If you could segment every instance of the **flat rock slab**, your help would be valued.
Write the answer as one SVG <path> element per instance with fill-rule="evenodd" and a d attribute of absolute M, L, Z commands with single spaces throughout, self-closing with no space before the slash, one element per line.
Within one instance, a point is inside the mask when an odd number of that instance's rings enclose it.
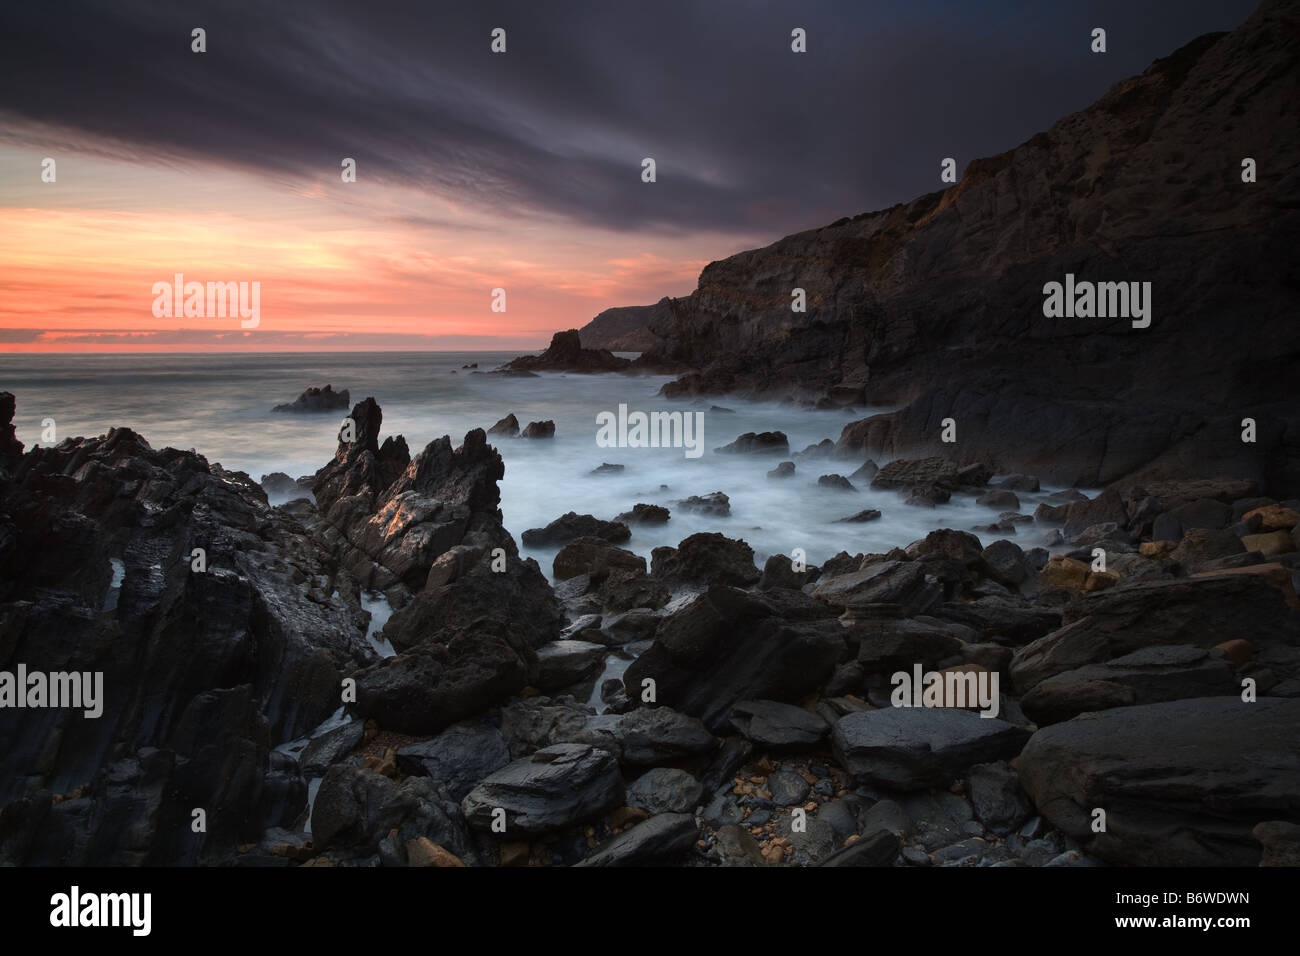
<path fill-rule="evenodd" d="M 997 718 L 985 718 L 971 711 L 941 708 L 890 708 L 849 714 L 836 722 L 832 735 L 832 747 L 838 762 L 860 782 L 907 791 L 945 786 L 972 765 L 1013 757 L 1019 753 L 1030 733 Z"/>
<path fill-rule="evenodd" d="M 583 744 L 556 744 L 511 763 L 478 784 L 461 802 L 462 813 L 473 828 L 486 831 L 491 829 L 495 809 L 505 809 L 506 835 L 534 835 L 562 828 L 589 818 L 621 805 L 625 793 L 617 760 L 610 752 Z"/>
<path fill-rule="evenodd" d="M 605 645 L 574 639 L 564 639 L 545 644 L 537 649 L 538 673 L 534 683 L 542 691 L 552 691 L 567 687 L 594 675 L 600 668 L 607 651 Z"/>
<path fill-rule="evenodd" d="M 1040 812 L 1066 833 L 1089 842 L 1088 853 L 1112 863 L 1147 866 L 1257 866 L 1263 849 L 1251 830 L 1267 819 L 1300 821 L 1300 699 L 1263 698 L 1248 704 L 1235 697 L 1211 697 L 1119 708 L 1082 716 L 1038 731 L 1020 755 L 1020 781 Z M 1093 809 L 1106 809 L 1106 832 L 1093 835 L 1091 827 Z"/>
<path fill-rule="evenodd" d="M 579 867 L 610 867 L 644 865 L 664 861 L 685 852 L 696 840 L 697 830 L 693 815 L 680 813 L 666 813 L 651 817 L 610 841 L 575 865 Z"/>
<path fill-rule="evenodd" d="M 737 703 L 730 713 L 730 723 L 746 738 L 760 745 L 773 748 L 810 748 L 820 743 L 828 733 L 829 727 L 821 717 L 794 705 L 768 700 L 745 700 Z"/>

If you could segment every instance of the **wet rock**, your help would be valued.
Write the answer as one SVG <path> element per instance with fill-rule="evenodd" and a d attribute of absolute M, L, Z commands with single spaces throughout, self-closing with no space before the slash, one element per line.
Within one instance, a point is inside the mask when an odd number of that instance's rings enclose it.
<path fill-rule="evenodd" d="M 668 861 L 682 854 L 694 844 L 698 831 L 693 816 L 681 813 L 663 813 L 635 825 L 631 829 L 609 841 L 575 865 L 581 867 L 612 866 L 639 866 Z"/>
<path fill-rule="evenodd" d="M 778 464 L 777 467 L 767 472 L 767 478 L 772 479 L 783 479 L 795 477 L 796 467 L 794 461 L 783 461 Z"/>
<path fill-rule="evenodd" d="M 580 640 L 558 640 L 537 648 L 537 674 L 532 684 L 544 692 L 561 689 L 595 676 L 599 672 L 608 651 L 604 645 Z"/>
<path fill-rule="evenodd" d="M 671 768 L 654 768 L 639 777 L 628 786 L 626 798 L 628 806 L 642 808 L 653 814 L 670 812 L 677 813 L 692 813 L 702 802 L 705 790 L 695 778 L 685 771 Z"/>
<path fill-rule="evenodd" d="M 618 719 L 614 732 L 622 747 L 622 759 L 626 764 L 646 766 L 692 756 L 712 753 L 720 743 L 697 718 L 677 712 L 667 706 L 639 707 Z"/>
<path fill-rule="evenodd" d="M 807 798 L 811 789 L 810 784 L 800 775 L 789 771 L 779 770 L 769 775 L 765 786 L 772 794 L 771 799 L 778 807 L 787 807 L 802 804 Z"/>
<path fill-rule="evenodd" d="M 827 867 L 881 867 L 892 866 L 899 854 L 900 846 L 898 838 L 892 833 L 882 830 L 878 830 L 856 840 L 827 857 L 820 865 Z"/>
<path fill-rule="evenodd" d="M 922 708 L 894 708 L 850 714 L 836 723 L 832 733 L 832 746 L 838 762 L 861 782 L 907 791 L 946 785 L 972 765 L 1017 755 L 1029 735 L 1025 730 L 995 718 L 985 718 L 966 710 Z"/>
<path fill-rule="evenodd" d="M 830 729 L 822 718 L 799 707 L 771 700 L 745 700 L 737 703 L 730 712 L 729 721 L 745 737 L 759 746 L 772 749 L 810 749 L 818 745 L 827 735 Z"/>
<path fill-rule="evenodd" d="M 361 742 L 364 731 L 362 721 L 350 721 L 311 740 L 303 750 L 298 758 L 299 766 L 304 774 L 323 774 L 330 765 L 338 761 L 351 751 Z"/>
<path fill-rule="evenodd" d="M 1300 701 L 1265 698 L 1244 705 L 1238 697 L 1215 697 L 1119 708 L 1060 723 L 1036 732 L 1019 759 L 1021 782 L 1037 808 L 1065 833 L 1087 843 L 1087 852 L 1111 863 L 1152 866 L 1253 866 L 1259 864 L 1263 850 L 1251 833 L 1260 820 L 1276 818 L 1276 806 L 1295 805 L 1300 792 L 1300 769 L 1294 757 L 1300 748 Z M 1105 833 L 1093 834 L 1091 826 L 1095 806 L 1107 809 Z"/>
<path fill-rule="evenodd" d="M 623 803 L 624 787 L 618 772 L 618 762 L 611 753 L 582 744 L 555 744 L 509 764 L 480 783 L 461 801 L 461 810 L 467 822 L 476 829 L 490 832 L 496 808 L 505 810 L 506 834 L 529 836 L 559 829 L 598 815 Z"/>
<path fill-rule="evenodd" d="M 975 815 L 988 829 L 1001 834 L 1009 833 L 1024 823 L 1033 810 L 1021 788 L 1017 772 L 1004 761 L 974 765 L 969 772 L 969 793 Z"/>
<path fill-rule="evenodd" d="M 423 643 L 356 673 L 356 711 L 363 717 L 374 717 L 381 726 L 408 733 L 436 733 L 451 724 L 480 712 L 521 690 L 537 670 L 535 651 L 523 644 L 517 629 L 502 620 L 485 618 L 468 627 L 445 626 Z"/>
<path fill-rule="evenodd" d="M 1011 676 L 1020 692 L 1027 692 L 1048 678 L 1085 665 L 1104 662 L 1149 646 L 1180 644 L 1207 649 L 1238 635 L 1244 620 L 1251 623 L 1243 634 L 1255 645 L 1290 645 L 1294 639 L 1297 618 L 1280 593 L 1258 576 L 1238 575 L 1185 580 L 1144 582 L 1091 595 L 1065 608 L 1063 627 L 1021 648 L 1012 660 Z"/>
<path fill-rule="evenodd" d="M 510 762 L 511 757 L 504 737 L 498 729 L 489 724 L 474 722 L 454 725 L 430 740 L 404 746 L 397 750 L 397 764 L 403 773 L 426 776 L 445 784 L 452 799 L 460 800 L 478 783 Z"/>
<path fill-rule="evenodd" d="M 1087 711 L 1097 711 L 1115 707 L 1221 694 L 1236 695 L 1241 690 L 1233 668 L 1220 651 L 1182 645 L 1164 645 L 1143 648 L 1102 663 L 1090 664 L 1057 674 L 1037 684 L 1020 701 L 1026 715 L 1041 726 L 1063 721 Z"/>
<path fill-rule="evenodd" d="M 623 678 L 630 696 L 640 697 L 643 679 L 654 679 L 659 702 L 703 719 L 711 728 L 718 729 L 736 702 L 747 699 L 792 700 L 822 684 L 845 650 L 843 629 L 824 606 L 796 592 L 776 589 L 758 598 L 733 588 L 713 587 L 662 622 L 653 643 L 628 669 Z M 788 595 L 794 603 L 784 606 L 768 603 L 776 595 Z"/>

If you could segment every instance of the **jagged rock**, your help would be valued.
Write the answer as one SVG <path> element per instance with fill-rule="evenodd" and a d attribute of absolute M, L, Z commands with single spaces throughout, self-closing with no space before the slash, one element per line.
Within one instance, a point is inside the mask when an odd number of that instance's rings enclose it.
<path fill-rule="evenodd" d="M 377 773 L 346 764 L 332 766 L 323 779 L 314 804 L 311 819 L 314 848 L 350 850 L 362 858 L 379 851 L 380 842 L 392 831 L 397 831 L 396 841 L 400 846 L 419 839 L 426 839 L 466 863 L 477 864 L 477 854 L 456 806 L 442 785 L 426 777 L 411 777 L 399 784 Z"/>
<path fill-rule="evenodd" d="M 651 504 L 637 503 L 630 512 L 625 512 L 616 516 L 615 521 L 630 525 L 634 524 L 645 525 L 657 525 L 667 523 L 670 519 L 670 512 L 668 508 Z"/>
<path fill-rule="evenodd" d="M 24 444 L 16 439 L 16 429 L 12 422 L 16 409 L 16 399 L 12 393 L 5 391 L 0 391 L 0 464 L 6 459 L 19 458 L 23 454 Z"/>
<path fill-rule="evenodd" d="M 530 529 L 523 532 L 521 539 L 527 547 L 549 547 L 560 546 L 582 537 L 596 537 L 612 543 L 621 543 L 629 540 L 632 534 L 626 525 L 617 521 L 613 522 L 600 520 L 589 514 L 581 515 L 569 512 L 540 529 Z"/>
<path fill-rule="evenodd" d="M 866 509 L 844 518 L 837 519 L 837 523 L 864 523 L 868 521 L 876 520 L 881 517 L 881 512 L 875 509 Z"/>
<path fill-rule="evenodd" d="M 761 575 L 754 563 L 753 549 L 742 540 L 733 540 L 719 533 L 707 532 L 692 535 L 681 541 L 677 548 L 661 547 L 652 549 L 651 574 L 672 588 L 702 584 L 747 587 L 757 583 Z"/>
<path fill-rule="evenodd" d="M 490 436 L 500 436 L 508 438 L 514 438 L 518 436 L 520 429 L 518 420 L 514 414 L 510 413 L 488 429 L 487 434 Z"/>
<path fill-rule="evenodd" d="M 309 387 L 291 403 L 277 405 L 271 411 L 278 413 L 300 413 L 330 411 L 349 408 L 350 400 L 349 390 L 345 389 L 335 393 L 329 383 L 324 388 Z"/>
<path fill-rule="evenodd" d="M 789 455 L 789 448 L 787 436 L 778 430 L 773 432 L 755 433 L 751 432 L 743 434 L 731 443 L 714 449 L 716 454 L 772 454 Z"/>
<path fill-rule="evenodd" d="M 1237 695 L 1242 690 L 1233 669 L 1221 651 L 1182 645 L 1163 645 L 1143 648 L 1101 663 L 1092 664 L 1059 673 L 1035 685 L 1020 701 L 1024 713 L 1038 725 L 1044 726 L 1066 720 L 1086 711 L 1099 711 L 1114 707 L 1224 694 Z"/>
<path fill-rule="evenodd" d="M 304 806 L 305 788 L 295 763 L 270 747 L 306 734 L 336 710 L 342 674 L 376 657 L 364 638 L 366 615 L 350 596 L 356 586 L 295 518 L 267 506 L 265 494 L 247 475 L 211 466 L 195 453 L 155 449 L 130 429 L 112 429 L 105 435 L 32 450 L 13 463 L 0 495 L 0 656 L 33 672 L 102 672 L 101 716 L 86 720 L 80 708 L 0 709 L 0 802 L 7 820 L 29 832 L 0 853 L 12 864 L 165 865 L 231 862 L 237 843 L 257 841 L 263 828 L 289 824 Z M 206 807 L 214 826 L 207 836 L 192 833 L 187 822 L 194 806 Z M 207 571 L 193 571 L 192 548 L 203 548 Z M 81 797 L 52 802 L 81 786 Z"/>
<path fill-rule="evenodd" d="M 714 517 L 725 517 L 730 516 L 730 508 L 729 497 L 721 492 L 714 492 L 704 496 L 693 496 L 676 502 L 676 506 L 683 511 Z"/>
<path fill-rule="evenodd" d="M 1013 659 L 1009 674 L 1022 694 L 1050 677 L 1087 665 L 1111 660 L 1147 647 L 1179 644 L 1208 649 L 1240 634 L 1256 646 L 1295 646 L 1299 616 L 1266 581 L 1256 576 L 1238 575 L 1187 580 L 1143 582 L 1094 594 L 1065 607 L 1063 627 L 1019 649 Z"/>
<path fill-rule="evenodd" d="M 533 372 L 546 371 L 573 372 L 585 373 L 623 370 L 632 364 L 630 360 L 614 356 L 608 349 L 589 349 L 582 346 L 579 330 L 574 329 L 555 333 L 548 348 L 539 355 L 518 357 L 505 365 L 504 370 Z"/>
<path fill-rule="evenodd" d="M 499 633 L 509 633 L 520 646 L 534 649 L 558 638 L 563 622 L 563 612 L 539 566 L 531 559 L 505 558 L 503 571 L 494 570 L 491 555 L 484 555 L 471 569 L 443 585 L 427 587 L 391 615 L 382 633 L 398 651 L 430 643 L 446 644 L 450 636 L 480 627 Z"/>
<path fill-rule="evenodd" d="M 1118 708 L 1077 718 L 1037 731 L 1019 758 L 1021 783 L 1040 812 L 1064 832 L 1087 843 L 1088 853 L 1115 864 L 1143 866 L 1255 866 L 1261 861 L 1261 847 L 1251 832 L 1261 820 L 1277 819 L 1281 806 L 1293 813 L 1300 804 L 1300 768 L 1294 756 L 1300 751 L 1300 701 L 1264 697 L 1251 704 L 1226 696 Z M 1092 833 L 1093 808 L 1107 810 L 1105 832 Z"/>
<path fill-rule="evenodd" d="M 794 477 L 796 469 L 794 461 L 783 461 L 778 464 L 776 468 L 769 470 L 766 474 L 768 479 L 784 479 Z"/>
<path fill-rule="evenodd" d="M 759 598 L 734 588 L 714 587 L 660 623 L 654 643 L 630 665 L 623 679 L 630 697 L 639 698 L 643 679 L 654 679 L 658 703 L 701 718 L 712 730 L 718 730 L 736 702 L 747 699 L 792 700 L 822 684 L 845 650 L 842 628 L 824 606 L 796 592 L 775 590 Z M 769 603 L 774 595 L 784 593 L 799 606 Z"/>

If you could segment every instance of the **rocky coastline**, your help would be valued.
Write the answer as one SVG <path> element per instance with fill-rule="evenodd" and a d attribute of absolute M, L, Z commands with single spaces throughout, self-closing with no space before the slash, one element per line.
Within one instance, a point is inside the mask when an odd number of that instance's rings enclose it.
<path fill-rule="evenodd" d="M 256 482 L 190 452 L 154 448 L 128 428 L 26 451 L 10 436 L 0 453 L 0 668 L 104 672 L 103 714 L 94 720 L 67 709 L 0 709 L 8 748 L 0 758 L 0 859 L 7 864 L 313 866 L 929 866 L 1244 865 L 1296 863 L 1300 842 L 1300 598 L 1300 500 L 1273 500 L 1245 479 L 1151 483 L 1089 497 L 1040 493 L 1036 479 L 938 459 L 896 460 L 875 471 L 875 487 L 896 489 L 901 508 L 918 487 L 1016 502 L 1004 536 L 942 529 L 886 554 L 839 554 L 817 567 L 774 555 L 759 569 L 746 542 L 717 533 L 695 534 L 645 559 L 622 547 L 642 521 L 672 521 L 647 505 L 618 516 L 564 515 L 544 531 L 561 547 L 550 569 L 522 557 L 498 510 L 504 464 L 482 430 L 430 442 L 414 456 L 402 436 L 383 436 L 381 407 L 369 397 L 351 410 L 356 432 L 313 477 L 311 494 L 273 508 Z M 361 599 L 381 593 L 392 610 L 378 651 Z M 899 691 L 902 677 L 923 679 L 934 695 Z M 756 480 L 772 460 L 750 447 Z M 1046 533 L 1060 535 L 1062 548 L 1031 546 Z M 0 394 L 8 432 L 14 397 Z M 191 828 L 194 809 L 204 810 L 205 832 Z"/>

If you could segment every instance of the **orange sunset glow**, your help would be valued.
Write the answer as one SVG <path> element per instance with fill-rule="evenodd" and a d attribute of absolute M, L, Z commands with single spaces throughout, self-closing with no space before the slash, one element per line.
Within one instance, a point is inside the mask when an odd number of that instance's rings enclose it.
<path fill-rule="evenodd" d="M 711 252 L 747 243 L 718 235 L 662 236 L 619 234 L 564 223 L 472 210 L 401 185 L 346 183 L 323 176 L 311 182 L 274 182 L 243 172 L 86 158 L 74 152 L 0 147 L 0 350 L 24 352 L 193 349 L 193 342 L 176 336 L 195 329 L 214 336 L 203 347 L 236 350 L 383 348 L 532 348 L 544 346 L 554 329 L 578 326 L 611 305 L 647 303 L 691 291 Z M 258 281 L 261 286 L 261 322 L 255 330 L 241 330 L 237 318 L 155 318 L 152 285 L 177 273 L 195 281 Z M 57 158 L 57 181 L 41 182 L 41 159 L 52 152 Z M 506 312 L 490 310 L 494 288 L 506 289 Z"/>

